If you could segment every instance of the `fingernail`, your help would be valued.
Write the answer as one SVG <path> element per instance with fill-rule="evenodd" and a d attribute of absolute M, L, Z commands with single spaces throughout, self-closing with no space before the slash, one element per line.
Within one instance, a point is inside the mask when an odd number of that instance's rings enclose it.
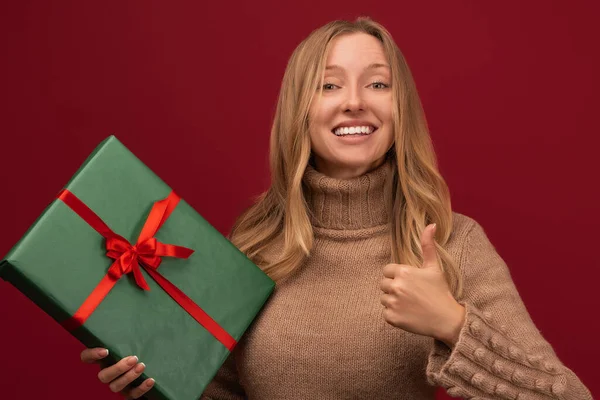
<path fill-rule="evenodd" d="M 155 380 L 152 378 L 151 377 L 149 382 L 147 382 L 147 386 L 150 387 L 154 384 Z"/>
<path fill-rule="evenodd" d="M 136 365 L 135 370 L 135 372 L 139 372 L 138 373 L 143 371 L 145 367 L 145 365 L 143 362 Z"/>
<path fill-rule="evenodd" d="M 130 356 L 127 361 L 128 366 L 129 365 L 133 365 L 137 363 L 138 361 L 138 357 L 134 355 L 135 356 Z"/>
<path fill-rule="evenodd" d="M 108 349 L 102 349 L 98 351 L 99 356 L 100 356 L 104 357 L 108 355 L 109 353 Z"/>

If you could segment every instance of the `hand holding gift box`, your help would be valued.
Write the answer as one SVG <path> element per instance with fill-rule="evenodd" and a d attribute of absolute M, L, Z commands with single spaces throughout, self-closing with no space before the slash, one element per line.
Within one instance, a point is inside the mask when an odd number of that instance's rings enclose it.
<path fill-rule="evenodd" d="M 198 398 L 262 307 L 274 288 L 274 282 L 196 212 L 115 138 L 111 136 L 100 144 L 66 186 L 0 264 L 0 277 L 11 283 L 88 347 L 109 348 L 109 357 L 114 363 L 124 356 L 135 354 L 147 367 L 136 385 L 151 375 L 156 381 L 154 388 L 145 395 L 151 399 L 185 400 Z"/>
<path fill-rule="evenodd" d="M 154 378 L 147 378 L 142 384 L 132 387 L 131 383 L 137 379 L 140 374 L 144 371 L 145 366 L 142 362 L 138 363 L 139 359 L 135 356 L 130 356 L 124 358 L 115 364 L 104 368 L 98 373 L 98 377 L 101 382 L 107 384 L 111 391 L 122 394 L 126 399 L 130 399 L 147 398 L 143 396 L 152 388 L 154 382 Z M 104 359 L 108 354 L 107 349 L 95 348 L 86 349 L 81 352 L 81 360 L 85 363 L 103 363 Z"/>

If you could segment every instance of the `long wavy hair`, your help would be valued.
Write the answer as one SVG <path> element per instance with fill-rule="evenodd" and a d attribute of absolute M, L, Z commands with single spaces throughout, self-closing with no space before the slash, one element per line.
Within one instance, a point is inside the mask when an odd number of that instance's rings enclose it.
<path fill-rule="evenodd" d="M 392 91 L 394 144 L 388 153 L 393 163 L 393 180 L 390 209 L 391 213 L 391 262 L 412 265 L 418 267 L 422 266 L 421 233 L 428 224 L 437 222 L 436 241 L 440 264 L 454 296 L 462 296 L 462 279 L 457 265 L 443 247 L 452 232 L 452 213 L 449 189 L 438 169 L 436 157 L 420 99 L 407 62 L 389 32 L 380 24 L 367 17 L 359 17 L 355 21 L 335 20 L 315 30 L 297 46 L 290 58 L 283 77 L 270 137 L 270 158 L 271 184 L 268 190 L 256 197 L 253 204 L 236 221 L 229 235 L 230 240 L 276 282 L 292 275 L 310 255 L 314 237 L 302 184 L 304 173 L 311 156 L 311 145 L 309 133 L 309 110 L 317 88 L 323 87 L 325 63 L 333 39 L 340 35 L 352 33 L 365 33 L 373 36 L 381 42 L 392 72 Z M 264 257 L 276 239 L 280 242 L 277 258 Z"/>

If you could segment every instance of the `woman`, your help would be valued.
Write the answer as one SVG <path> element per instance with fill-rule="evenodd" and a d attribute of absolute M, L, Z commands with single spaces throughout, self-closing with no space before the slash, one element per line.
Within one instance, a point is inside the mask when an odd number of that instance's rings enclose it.
<path fill-rule="evenodd" d="M 561 363 L 533 323 L 511 279 L 509 271 L 477 221 L 452 211 L 448 189 L 438 169 L 423 110 L 408 65 L 387 29 L 367 18 L 359 18 L 356 22 L 334 21 L 313 32 L 293 53 L 284 76 L 271 135 L 272 186 L 237 221 L 229 238 L 278 283 L 273 295 L 201 398 L 206 399 L 434 399 L 437 385 L 445 388 L 450 395 L 473 399 L 591 399 L 591 395 L 573 372 Z M 152 385 L 151 378 L 132 390 L 126 388 L 145 368 L 136 358 L 127 358 L 99 372 L 99 379 L 128 398 L 140 398 Z M 92 363 L 105 356 L 101 349 L 85 349 L 81 358 Z"/>

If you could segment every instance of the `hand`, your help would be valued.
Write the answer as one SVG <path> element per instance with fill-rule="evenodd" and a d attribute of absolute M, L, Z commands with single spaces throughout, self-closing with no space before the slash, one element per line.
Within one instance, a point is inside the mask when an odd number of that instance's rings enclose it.
<path fill-rule="evenodd" d="M 104 368 L 98 373 L 99 380 L 103 383 L 107 383 L 112 392 L 120 393 L 127 399 L 137 399 L 151 389 L 154 384 L 154 379 L 150 378 L 146 379 L 142 384 L 132 389 L 126 388 L 126 386 L 139 377 L 146 367 L 143 363 L 138 363 L 137 356 L 130 356 L 122 359 L 114 365 Z M 81 360 L 86 363 L 101 363 L 101 360 L 108 355 L 108 350 L 100 348 L 89 348 L 81 351 Z"/>
<path fill-rule="evenodd" d="M 446 343 L 449 347 L 453 347 L 457 340 L 465 318 L 465 309 L 453 297 L 443 272 L 438 262 L 434 236 L 435 232 L 435 225 L 428 225 L 421 236 L 421 244 L 424 262 L 421 268 L 400 264 L 387 264 L 383 269 L 384 277 L 379 286 L 384 293 L 381 297 L 381 302 L 385 308 L 383 315 L 386 322 L 393 326 L 400 328 L 409 332 L 432 337 Z"/>

